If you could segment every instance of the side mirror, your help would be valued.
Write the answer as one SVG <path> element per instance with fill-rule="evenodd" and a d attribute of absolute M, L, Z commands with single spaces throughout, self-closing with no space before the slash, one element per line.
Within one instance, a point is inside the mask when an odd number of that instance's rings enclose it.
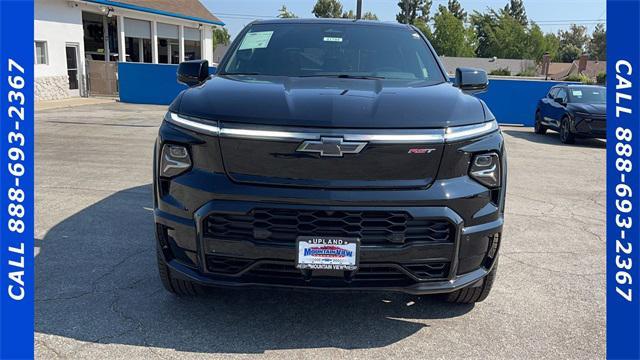
<path fill-rule="evenodd" d="M 455 81 L 454 86 L 458 87 L 463 91 L 471 93 L 479 93 L 487 90 L 488 84 L 488 77 L 486 71 L 481 69 L 469 68 L 457 68 L 456 70 Z"/>
<path fill-rule="evenodd" d="M 560 97 L 556 97 L 558 98 L 554 98 L 554 101 L 559 104 L 564 105 L 565 105 L 564 98 Z"/>
<path fill-rule="evenodd" d="M 194 86 L 199 84 L 203 82 L 209 75 L 209 68 L 207 60 L 193 60 L 180 63 L 177 72 L 177 81 L 188 86 Z"/>

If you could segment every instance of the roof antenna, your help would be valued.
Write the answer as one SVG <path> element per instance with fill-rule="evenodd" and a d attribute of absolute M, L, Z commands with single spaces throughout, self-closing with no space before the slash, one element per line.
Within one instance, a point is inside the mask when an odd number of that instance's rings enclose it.
<path fill-rule="evenodd" d="M 362 18 L 362 0 L 357 0 L 357 8 L 356 19 L 358 19 L 358 20 Z"/>

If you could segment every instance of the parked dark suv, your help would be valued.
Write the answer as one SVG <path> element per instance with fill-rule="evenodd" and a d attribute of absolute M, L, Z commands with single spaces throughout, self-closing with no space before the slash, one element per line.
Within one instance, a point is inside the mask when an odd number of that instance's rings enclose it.
<path fill-rule="evenodd" d="M 329 290 L 353 289 L 399 291 L 418 295 L 444 293 L 449 301 L 467 303 L 481 301 L 488 295 L 495 277 L 504 213 L 506 170 L 504 140 L 494 117 L 483 101 L 464 93 L 482 91 L 488 86 L 486 73 L 480 70 L 457 69 L 453 85 L 429 42 L 412 26 L 362 21 L 296 19 L 260 21 L 248 25 L 235 40 L 214 75 L 209 75 L 207 61 L 183 62 L 178 69 L 178 80 L 191 86 L 173 101 L 160 129 L 155 149 L 154 176 L 154 200 L 159 272 L 166 290 L 182 295 L 198 294 L 206 286 L 263 286 Z"/>
<path fill-rule="evenodd" d="M 606 138 L 606 90 L 604 86 L 561 84 L 551 88 L 546 96 L 538 102 L 535 115 L 535 133 L 544 135 L 548 128 L 560 132 L 560 139 L 563 143 L 570 144 L 574 143 L 576 137 L 589 138 Z"/>

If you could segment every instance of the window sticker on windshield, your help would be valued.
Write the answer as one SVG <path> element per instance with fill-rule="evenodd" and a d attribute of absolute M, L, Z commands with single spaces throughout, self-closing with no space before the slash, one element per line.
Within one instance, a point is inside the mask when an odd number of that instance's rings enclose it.
<path fill-rule="evenodd" d="M 250 32 L 246 34 L 239 48 L 239 50 L 251 49 L 266 48 L 268 47 L 271 38 L 273 34 L 273 31 L 263 31 L 261 32 Z"/>
<path fill-rule="evenodd" d="M 581 90 L 572 90 L 572 95 L 578 97 L 582 97 L 582 95 L 583 95 Z"/>
<path fill-rule="evenodd" d="M 343 40 L 343 38 L 339 37 L 325 37 L 324 36 L 323 41 L 328 42 L 342 42 Z"/>
<path fill-rule="evenodd" d="M 412 33 L 412 37 L 415 39 L 420 39 L 420 35 L 416 33 Z"/>

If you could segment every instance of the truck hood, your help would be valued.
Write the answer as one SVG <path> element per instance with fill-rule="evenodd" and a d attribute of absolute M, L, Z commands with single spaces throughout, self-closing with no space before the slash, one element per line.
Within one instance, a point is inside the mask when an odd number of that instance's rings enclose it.
<path fill-rule="evenodd" d="M 172 106 L 171 110 L 185 115 L 219 121 L 281 126 L 297 126 L 331 128 L 436 128 L 473 124 L 485 121 L 485 109 L 477 98 L 465 94 L 450 83 L 431 83 L 422 81 L 351 79 L 321 77 L 297 78 L 269 76 L 237 76 L 214 76 L 201 85 L 185 90 Z"/>

